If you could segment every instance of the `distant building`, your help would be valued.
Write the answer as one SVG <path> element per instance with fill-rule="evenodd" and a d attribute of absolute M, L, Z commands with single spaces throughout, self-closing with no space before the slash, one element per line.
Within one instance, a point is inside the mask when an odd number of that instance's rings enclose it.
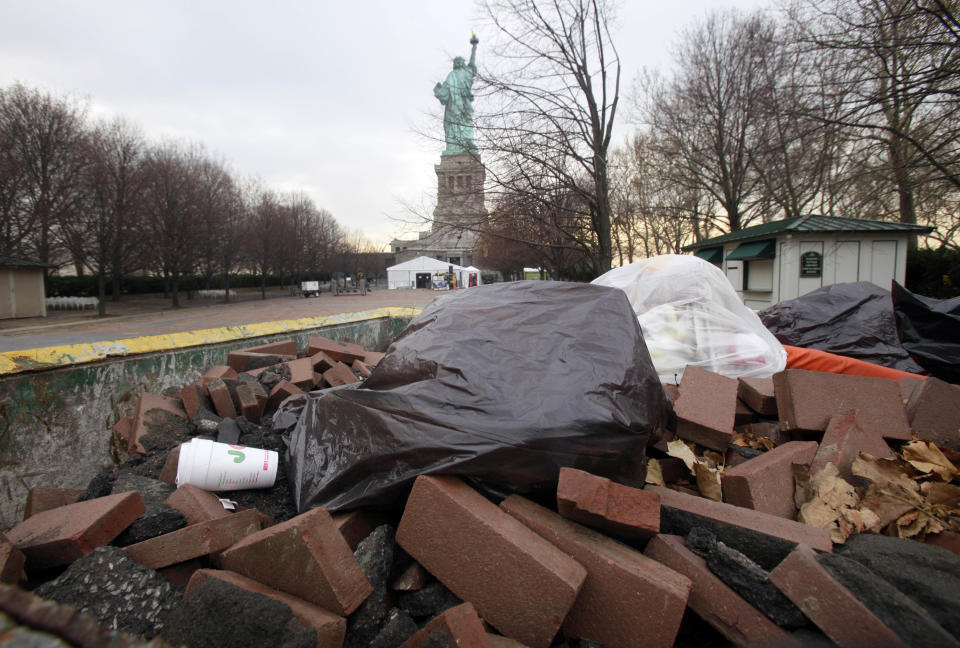
<path fill-rule="evenodd" d="M 931 227 L 894 222 L 808 215 L 750 227 L 725 235 L 704 240 L 682 248 L 716 265 L 722 269 L 745 304 L 753 309 L 761 309 L 784 300 L 796 298 L 826 285 L 845 282 L 868 281 L 888 289 L 892 280 L 904 284 L 908 243 L 910 235 L 930 233 Z"/>
<path fill-rule="evenodd" d="M 47 266 L 42 262 L 12 257 L 0 256 L 0 319 L 20 318 L 46 316 L 44 273 Z"/>

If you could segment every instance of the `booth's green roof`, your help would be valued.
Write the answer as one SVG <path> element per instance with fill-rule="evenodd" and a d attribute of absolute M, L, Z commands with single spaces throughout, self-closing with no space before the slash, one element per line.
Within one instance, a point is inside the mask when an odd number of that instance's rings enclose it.
<path fill-rule="evenodd" d="M 934 228 L 926 226 L 887 221 L 847 218 L 818 215 L 807 215 L 749 227 L 732 233 L 704 240 L 684 247 L 683 251 L 689 251 L 736 242 L 742 242 L 758 239 L 770 238 L 789 233 L 860 233 L 883 232 L 920 233 L 929 233 Z"/>

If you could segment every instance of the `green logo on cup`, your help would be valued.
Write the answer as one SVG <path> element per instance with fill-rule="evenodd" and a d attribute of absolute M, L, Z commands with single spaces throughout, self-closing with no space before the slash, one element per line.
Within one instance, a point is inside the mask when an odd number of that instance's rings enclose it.
<path fill-rule="evenodd" d="M 234 463 L 242 463 L 245 459 L 245 454 L 242 452 L 234 450 L 228 450 L 226 454 L 234 456 Z"/>

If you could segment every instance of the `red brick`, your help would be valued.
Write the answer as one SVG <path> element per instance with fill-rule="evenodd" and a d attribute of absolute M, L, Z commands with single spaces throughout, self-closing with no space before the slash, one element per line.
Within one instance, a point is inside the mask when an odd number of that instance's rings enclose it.
<path fill-rule="evenodd" d="M 32 570 L 68 564 L 111 541 L 146 511 L 138 492 L 126 492 L 67 505 L 54 509 L 36 513 L 7 533 L 8 539 L 26 555 L 28 568 Z"/>
<path fill-rule="evenodd" d="M 208 392 L 217 414 L 223 418 L 229 418 L 236 419 L 237 413 L 228 386 L 220 379 L 215 379 L 206 385 Z"/>
<path fill-rule="evenodd" d="M 819 446 L 816 442 L 792 441 L 775 448 L 723 472 L 721 478 L 724 502 L 785 518 L 796 519 L 795 491 L 792 468 L 793 464 L 808 465 L 813 459 Z"/>
<path fill-rule="evenodd" d="M 950 531 L 945 531 L 935 534 L 928 534 L 924 537 L 923 542 L 946 549 L 960 556 L 960 534 Z"/>
<path fill-rule="evenodd" d="M 504 637 L 496 634 L 488 633 L 488 638 L 493 648 L 528 648 L 520 642 L 508 637 Z"/>
<path fill-rule="evenodd" d="M 398 544 L 460 598 L 474 604 L 482 618 L 502 633 L 519 640 L 534 648 L 547 648 L 573 604 L 586 576 L 584 568 L 571 558 L 455 477 L 420 476 L 416 479 L 399 524 L 396 537 Z"/>
<path fill-rule="evenodd" d="M 221 567 L 240 573 L 266 585 L 309 601 L 323 608 L 341 615 L 347 615 L 354 611 L 371 592 L 372 588 L 342 535 L 327 511 L 322 508 L 316 508 L 244 539 L 223 553 L 221 560 Z"/>
<path fill-rule="evenodd" d="M 255 352 L 267 354 L 288 355 L 296 357 L 298 353 L 296 341 L 288 338 L 288 339 L 256 346 L 244 348 L 243 351 Z"/>
<path fill-rule="evenodd" d="M 418 562 L 413 562 L 396 578 L 390 586 L 392 590 L 401 591 L 416 591 L 421 589 L 429 583 L 431 578 L 428 572 Z"/>
<path fill-rule="evenodd" d="M 659 532 L 660 514 L 660 498 L 656 493 L 628 487 L 577 469 L 561 468 L 558 481 L 557 498 L 559 512 L 565 517 L 589 526 L 602 530 L 609 535 L 626 540 L 646 540 Z"/>
<path fill-rule="evenodd" d="M 286 380 L 282 380 L 274 386 L 269 395 L 266 407 L 266 411 L 270 411 L 278 409 L 286 399 L 294 396 L 301 395 L 305 392 L 299 388 Z"/>
<path fill-rule="evenodd" d="M 369 377 L 372 373 L 365 363 L 359 360 L 357 360 L 352 363 L 351 367 L 353 371 L 358 373 L 364 377 Z"/>
<path fill-rule="evenodd" d="M 386 521 L 381 516 L 362 510 L 356 510 L 348 512 L 335 513 L 330 516 L 352 550 L 378 526 Z"/>
<path fill-rule="evenodd" d="M 250 383 L 247 383 L 251 388 L 260 406 L 261 415 L 265 408 L 268 400 L 268 395 L 262 384 L 258 382 L 254 382 Z"/>
<path fill-rule="evenodd" d="M 266 596 L 287 605 L 295 618 L 306 627 L 316 631 L 316 648 L 341 648 L 346 632 L 346 619 L 304 600 L 269 587 L 235 572 L 221 570 L 201 569 L 194 574 L 187 585 L 185 594 L 189 594 L 194 589 L 211 578 L 215 578 L 241 589 Z"/>
<path fill-rule="evenodd" d="M 817 560 L 813 550 L 806 546 L 798 546 L 788 557 L 769 574 L 769 580 L 795 604 L 834 642 L 841 647 L 884 646 L 907 646 L 899 637 L 829 573 Z"/>
<path fill-rule="evenodd" d="M 180 392 L 180 398 L 188 418 L 193 419 L 201 407 L 209 407 L 210 403 L 202 386 L 198 383 L 193 383 L 183 387 Z"/>
<path fill-rule="evenodd" d="M 347 365 L 341 362 L 337 362 L 334 367 L 323 372 L 323 378 L 330 386 L 337 386 L 355 383 L 360 381 Z"/>
<path fill-rule="evenodd" d="M 318 352 L 322 351 L 334 360 L 347 363 L 351 363 L 355 360 L 364 360 L 366 352 L 360 345 L 332 340 L 318 335 L 314 335 L 309 338 L 308 343 L 307 355 L 312 356 Z"/>
<path fill-rule="evenodd" d="M 816 475 L 828 462 L 836 465 L 840 476 L 848 481 L 854 480 L 851 467 L 861 451 L 878 458 L 892 459 L 895 455 L 879 433 L 866 429 L 860 422 L 861 417 L 858 409 L 831 418 L 818 450 L 810 466 L 810 475 Z"/>
<path fill-rule="evenodd" d="M 117 423 L 112 426 L 113 431 L 125 446 L 129 447 L 133 438 L 133 418 L 129 416 L 124 416 L 117 421 Z"/>
<path fill-rule="evenodd" d="M 227 362 L 228 366 L 238 372 L 248 371 L 252 373 L 296 358 L 296 354 L 281 354 L 269 352 L 262 352 L 246 350 L 229 352 Z"/>
<path fill-rule="evenodd" d="M 213 380 L 226 378 L 235 379 L 237 378 L 237 372 L 232 368 L 226 365 L 214 365 L 204 374 L 200 380 L 201 384 L 205 385 Z"/>
<path fill-rule="evenodd" d="M 24 569 L 26 558 L 24 554 L 12 544 L 12 542 L 2 533 L 0 533 L 0 583 L 17 584 L 24 576 Z"/>
<path fill-rule="evenodd" d="M 739 377 L 738 382 L 738 397 L 749 407 L 756 412 L 765 416 L 774 417 L 778 415 L 775 392 L 772 378 L 755 378 Z"/>
<path fill-rule="evenodd" d="M 189 525 L 175 531 L 128 546 L 123 549 L 130 558 L 152 569 L 157 569 L 199 557 L 222 551 L 260 530 L 260 520 L 257 510 L 247 510 L 229 516 Z"/>
<path fill-rule="evenodd" d="M 365 350 L 363 359 L 362 360 L 365 365 L 369 367 L 376 367 L 382 360 L 385 356 L 385 353 Z"/>
<path fill-rule="evenodd" d="M 291 375 L 290 382 L 302 389 L 306 391 L 314 389 L 315 385 L 315 375 L 313 365 L 310 358 L 302 358 L 284 363 L 289 368 Z"/>
<path fill-rule="evenodd" d="M 745 404 L 739 397 L 736 402 L 735 413 L 735 426 L 751 423 L 759 419 L 759 415 L 753 410 Z"/>
<path fill-rule="evenodd" d="M 773 375 L 780 421 L 786 429 L 812 431 L 825 431 L 831 418 L 854 409 L 860 409 L 862 426 L 878 431 L 886 439 L 909 440 L 911 435 L 897 382 L 888 379 L 793 369 L 788 369 Z"/>
<path fill-rule="evenodd" d="M 707 568 L 705 560 L 687 548 L 682 537 L 662 533 L 650 541 L 643 552 L 646 556 L 686 576 L 693 583 L 687 603 L 688 607 L 736 646 L 799 646 L 788 634 L 748 603 Z"/>
<path fill-rule="evenodd" d="M 600 642 L 608 648 L 672 647 L 681 622 L 691 586 L 690 579 L 618 542 L 570 521 L 552 511 L 514 494 L 503 501 L 501 507 L 582 565 L 588 572 L 579 595 L 563 623 L 564 635 Z"/>
<path fill-rule="evenodd" d="M 262 412 L 262 405 L 250 384 L 245 383 L 241 383 L 237 386 L 236 393 L 241 409 L 241 414 L 248 420 L 254 423 L 260 423 Z"/>
<path fill-rule="evenodd" d="M 322 374 L 325 371 L 333 367 L 338 362 L 322 351 L 319 351 L 309 356 L 308 356 L 313 366 L 315 372 Z"/>
<path fill-rule="evenodd" d="M 190 484 L 182 484 L 166 500 L 167 505 L 181 512 L 189 525 L 231 516 L 231 512 L 225 509 L 216 495 Z"/>
<path fill-rule="evenodd" d="M 677 436 L 720 452 L 724 452 L 733 435 L 738 385 L 738 381 L 689 364 L 685 369 L 679 389 L 680 397 L 674 404 L 677 420 Z"/>
<path fill-rule="evenodd" d="M 178 402 L 158 394 L 144 393 L 140 398 L 135 409 L 133 430 L 129 445 L 130 452 L 136 452 L 142 454 L 147 454 L 140 441 L 140 440 L 149 433 L 149 427 L 153 422 L 157 411 L 166 412 L 186 419 L 186 414 Z"/>
<path fill-rule="evenodd" d="M 178 469 L 180 449 L 181 445 L 177 445 L 168 452 L 165 462 L 158 477 L 159 480 L 169 484 L 176 485 L 176 480 Z"/>
<path fill-rule="evenodd" d="M 440 630 L 447 634 L 450 648 L 494 648 L 473 605 L 468 602 L 449 609 L 431 620 L 415 634 L 402 644 L 400 648 L 419 648 L 427 644 L 430 634 L 435 631 Z"/>
<path fill-rule="evenodd" d="M 909 376 L 899 380 L 898 384 L 900 388 L 903 403 L 906 407 L 912 395 L 917 388 L 924 384 L 926 378 Z M 908 420 L 910 417 L 908 412 L 908 414 Z"/>
<path fill-rule="evenodd" d="M 75 503 L 80 496 L 86 491 L 82 489 L 70 489 L 46 487 L 32 487 L 28 493 L 24 509 L 23 519 L 27 519 L 34 514 Z"/>
<path fill-rule="evenodd" d="M 157 573 L 166 580 L 177 587 L 185 588 L 188 584 L 194 573 L 205 567 L 205 559 L 201 558 L 195 558 L 190 560 L 157 569 Z"/>
<path fill-rule="evenodd" d="M 929 377 L 915 389 L 906 406 L 906 412 L 910 425 L 921 439 L 934 442 L 938 447 L 945 447 L 960 452 L 960 388 L 933 377 Z"/>
<path fill-rule="evenodd" d="M 647 486 L 645 490 L 652 490 L 661 496 L 661 509 L 668 507 L 732 527 L 738 527 L 758 532 L 794 544 L 806 544 L 819 551 L 832 552 L 833 546 L 828 532 L 802 523 L 725 503 L 719 502 L 657 486 Z"/>

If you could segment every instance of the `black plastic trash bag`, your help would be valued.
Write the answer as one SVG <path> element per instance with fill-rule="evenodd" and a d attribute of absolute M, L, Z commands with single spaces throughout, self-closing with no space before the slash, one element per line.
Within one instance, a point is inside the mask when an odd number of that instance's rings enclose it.
<path fill-rule="evenodd" d="M 419 474 L 452 474 L 507 485 L 513 493 L 556 482 L 560 467 L 575 467 L 642 487 L 646 469 L 645 446 L 651 434 L 658 434 L 672 411 L 646 348 L 637 320 L 622 290 L 586 284 L 528 281 L 461 290 L 438 297 L 417 316 L 389 347 L 386 356 L 361 387 L 324 390 L 294 399 L 275 416 L 274 425 L 285 433 L 289 479 L 299 511 L 319 506 L 335 511 L 360 506 L 391 506 Z"/>
<path fill-rule="evenodd" d="M 960 384 L 960 297 L 941 300 L 922 296 L 911 292 L 894 281 L 892 287 L 893 308 L 902 345 L 912 355 L 914 359 L 935 377 L 951 383 Z"/>
<path fill-rule="evenodd" d="M 898 339 L 890 292 L 870 282 L 831 284 L 797 298 L 780 302 L 758 312 L 762 322 L 782 344 L 825 351 L 912 373 L 926 373 L 910 356 Z"/>

